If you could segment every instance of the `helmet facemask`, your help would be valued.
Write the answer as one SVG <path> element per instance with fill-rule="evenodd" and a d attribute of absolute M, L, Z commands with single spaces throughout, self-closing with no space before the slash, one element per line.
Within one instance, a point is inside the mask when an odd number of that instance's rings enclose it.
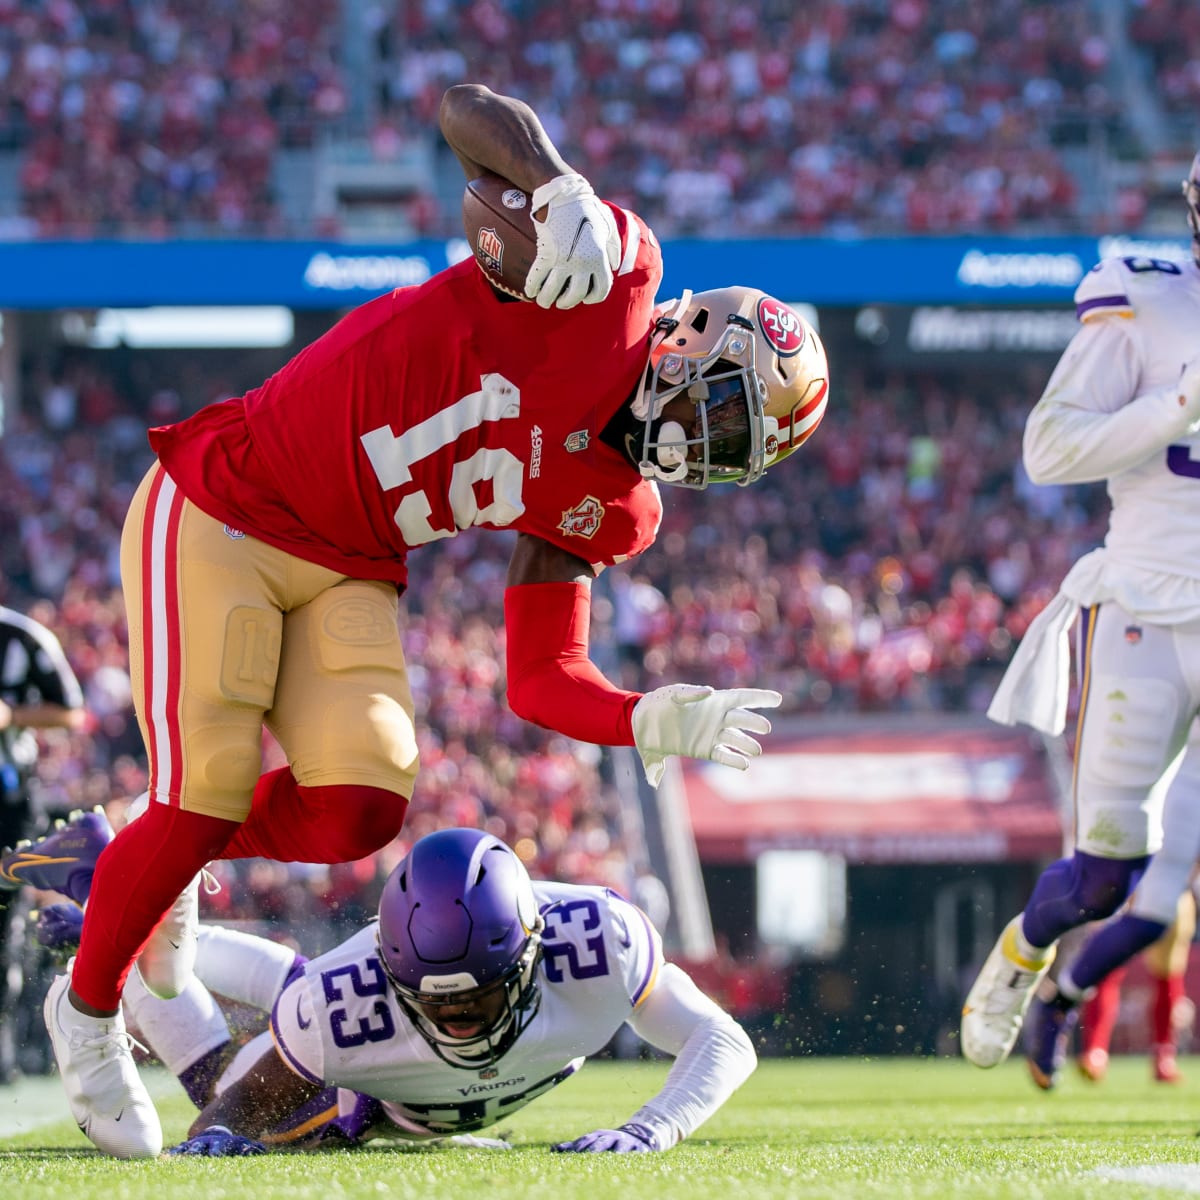
<path fill-rule="evenodd" d="M 634 417 L 643 423 L 638 468 L 644 477 L 700 490 L 716 482 L 754 483 L 774 463 L 800 445 L 817 425 L 825 409 L 826 371 L 824 352 L 815 333 L 795 312 L 761 292 L 745 288 L 728 288 L 692 296 L 689 291 L 657 319 L 652 335 L 649 366 L 632 407 Z M 786 440 L 781 434 L 781 421 L 788 425 Z"/>
<path fill-rule="evenodd" d="M 473 977 L 466 973 L 449 976 L 427 976 L 419 989 L 408 987 L 394 976 L 386 955 L 381 953 L 381 963 L 401 1007 L 422 1037 L 442 1060 L 451 1066 L 466 1069 L 477 1069 L 493 1065 L 505 1055 L 536 1014 L 540 1003 L 540 993 L 536 977 L 542 954 L 541 931 L 545 923 L 540 919 L 519 959 L 500 977 L 482 986 L 476 986 Z M 495 1013 L 478 1034 L 463 1038 L 449 1032 L 443 1027 L 466 1008 L 486 1013 L 495 1006 Z M 439 1009 L 447 1014 L 439 1020 Z"/>

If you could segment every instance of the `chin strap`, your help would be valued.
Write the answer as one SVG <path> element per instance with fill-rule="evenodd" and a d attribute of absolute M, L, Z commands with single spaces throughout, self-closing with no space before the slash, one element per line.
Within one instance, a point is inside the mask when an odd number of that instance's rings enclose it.
<path fill-rule="evenodd" d="M 639 462 L 639 471 L 644 478 L 652 478 L 669 483 L 680 481 L 687 476 L 688 468 L 686 449 L 687 434 L 682 425 L 675 421 L 667 421 L 662 423 L 657 433 L 655 450 L 658 463 L 645 460 Z"/>

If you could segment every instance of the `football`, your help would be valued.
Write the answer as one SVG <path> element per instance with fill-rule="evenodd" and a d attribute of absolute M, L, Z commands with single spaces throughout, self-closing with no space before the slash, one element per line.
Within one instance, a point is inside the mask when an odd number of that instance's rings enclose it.
<path fill-rule="evenodd" d="M 536 239 L 530 195 L 500 176 L 489 173 L 468 182 L 463 195 L 463 225 L 475 260 L 486 277 L 494 286 L 522 300 L 529 300 L 524 291 L 524 284 L 536 253 Z"/>

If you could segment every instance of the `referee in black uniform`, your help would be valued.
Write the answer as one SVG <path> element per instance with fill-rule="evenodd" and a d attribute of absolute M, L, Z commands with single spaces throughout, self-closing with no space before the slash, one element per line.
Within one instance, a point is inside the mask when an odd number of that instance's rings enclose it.
<path fill-rule="evenodd" d="M 82 690 L 56 636 L 42 624 L 12 609 L 0 605 L 0 847 L 13 847 L 19 839 L 41 836 L 47 819 L 39 807 L 33 779 L 39 749 L 34 730 L 52 728 L 81 729 L 85 720 Z M 0 1083 L 11 1081 L 17 1069 L 13 1018 L 22 983 L 22 952 L 28 903 L 21 891 L 0 891 Z"/>

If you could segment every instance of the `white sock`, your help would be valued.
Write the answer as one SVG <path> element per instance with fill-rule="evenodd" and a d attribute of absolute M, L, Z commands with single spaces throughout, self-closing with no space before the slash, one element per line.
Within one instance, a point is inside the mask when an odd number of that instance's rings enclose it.
<path fill-rule="evenodd" d="M 1014 934 L 1014 943 L 1021 957 L 1036 962 L 1043 962 L 1050 953 L 1051 947 L 1038 947 L 1029 942 L 1025 936 L 1023 928 L 1023 919 L 1017 922 Z"/>
<path fill-rule="evenodd" d="M 271 1010 L 296 959 L 296 951 L 270 940 L 214 925 L 201 925 L 195 970 L 200 979 L 217 994 L 267 1012 Z"/>
<path fill-rule="evenodd" d="M 1064 967 L 1060 972 L 1055 982 L 1059 993 L 1067 999 L 1076 1003 L 1083 999 L 1083 990 L 1075 982 L 1071 973 L 1070 967 Z"/>
<path fill-rule="evenodd" d="M 128 1019 L 154 1053 L 172 1073 L 178 1076 L 205 1054 L 229 1041 L 231 1035 L 225 1018 L 212 995 L 196 977 L 192 977 L 178 996 L 168 1000 L 159 999 L 148 990 L 136 971 L 131 971 L 122 998 Z"/>

